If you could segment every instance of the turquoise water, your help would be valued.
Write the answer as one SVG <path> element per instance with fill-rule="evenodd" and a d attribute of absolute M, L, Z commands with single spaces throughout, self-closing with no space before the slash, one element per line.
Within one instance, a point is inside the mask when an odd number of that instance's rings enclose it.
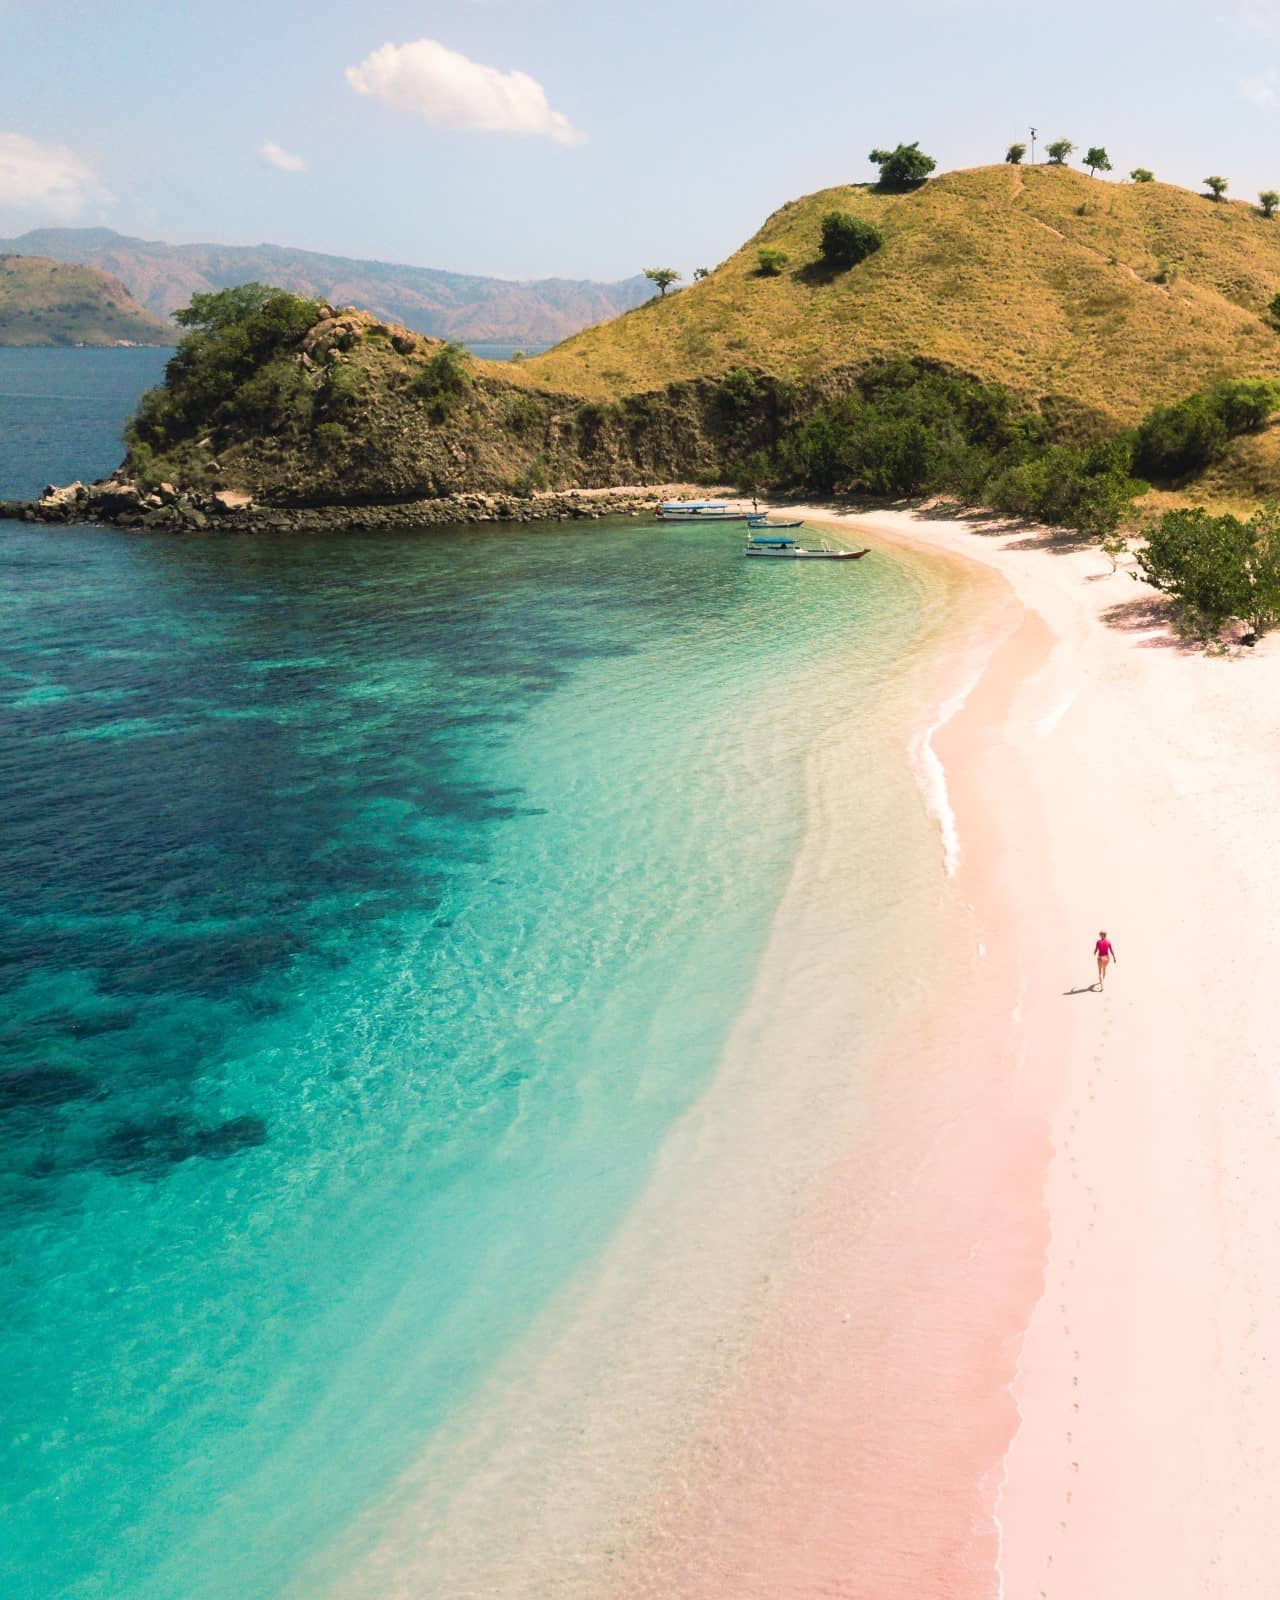
<path fill-rule="evenodd" d="M 706 1083 L 745 994 L 804 825 L 804 756 L 824 729 L 865 707 L 868 762 L 884 761 L 877 705 L 937 609 L 919 570 L 881 555 L 853 566 L 766 567 L 741 561 L 733 530 L 657 528 L 632 521 L 581 528 L 471 529 L 332 539 L 179 538 L 0 524 L 0 1239 L 0 1594 L 120 1600 L 266 1600 L 281 1593 L 312 1550 L 380 1496 L 567 1276 L 602 1249 L 672 1121 Z"/>
<path fill-rule="evenodd" d="M 0 349 L 0 499 L 36 497 L 48 482 L 92 481 L 111 473 L 123 457 L 122 429 L 141 392 L 161 381 L 164 365 L 173 352 L 166 349 Z"/>

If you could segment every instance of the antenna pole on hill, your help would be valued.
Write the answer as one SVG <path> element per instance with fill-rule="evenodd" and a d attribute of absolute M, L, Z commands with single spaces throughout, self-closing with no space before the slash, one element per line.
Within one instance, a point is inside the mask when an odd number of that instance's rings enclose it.
<path fill-rule="evenodd" d="M 1034 127 L 1030 127 L 1031 147 L 1031 164 L 1035 165 L 1035 149 L 1038 130 Z"/>

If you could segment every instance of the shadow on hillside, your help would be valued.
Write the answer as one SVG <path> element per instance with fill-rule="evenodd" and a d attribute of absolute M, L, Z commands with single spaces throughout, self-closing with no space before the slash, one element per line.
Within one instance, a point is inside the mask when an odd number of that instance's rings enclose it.
<path fill-rule="evenodd" d="M 820 258 L 797 268 L 792 274 L 795 280 L 810 287 L 822 287 L 830 285 L 838 278 L 848 273 L 851 269 L 846 266 L 835 266 Z"/>

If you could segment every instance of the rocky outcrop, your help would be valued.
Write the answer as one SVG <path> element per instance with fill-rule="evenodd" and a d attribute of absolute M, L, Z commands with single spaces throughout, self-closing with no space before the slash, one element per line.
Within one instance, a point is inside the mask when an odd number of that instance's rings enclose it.
<path fill-rule="evenodd" d="M 542 492 L 527 495 L 468 493 L 393 504 L 352 506 L 290 507 L 257 504 L 244 495 L 222 490 L 206 495 L 179 493 L 168 483 L 149 493 L 116 478 L 90 485 L 49 486 L 35 501 L 0 501 L 0 517 L 30 522 L 72 525 L 97 524 L 172 532 L 273 533 L 325 533 L 483 523 L 514 524 L 553 520 L 595 520 L 615 516 L 642 516 L 662 500 L 703 492 L 690 484 Z"/>

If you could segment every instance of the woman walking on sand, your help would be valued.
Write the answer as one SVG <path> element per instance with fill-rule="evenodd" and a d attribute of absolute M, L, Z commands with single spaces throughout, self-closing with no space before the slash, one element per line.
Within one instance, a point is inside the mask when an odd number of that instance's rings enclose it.
<path fill-rule="evenodd" d="M 1098 988 L 1104 988 L 1107 968 L 1111 962 L 1118 959 L 1105 930 L 1102 930 L 1095 944 L 1094 952 L 1097 959 L 1098 975 Z"/>

